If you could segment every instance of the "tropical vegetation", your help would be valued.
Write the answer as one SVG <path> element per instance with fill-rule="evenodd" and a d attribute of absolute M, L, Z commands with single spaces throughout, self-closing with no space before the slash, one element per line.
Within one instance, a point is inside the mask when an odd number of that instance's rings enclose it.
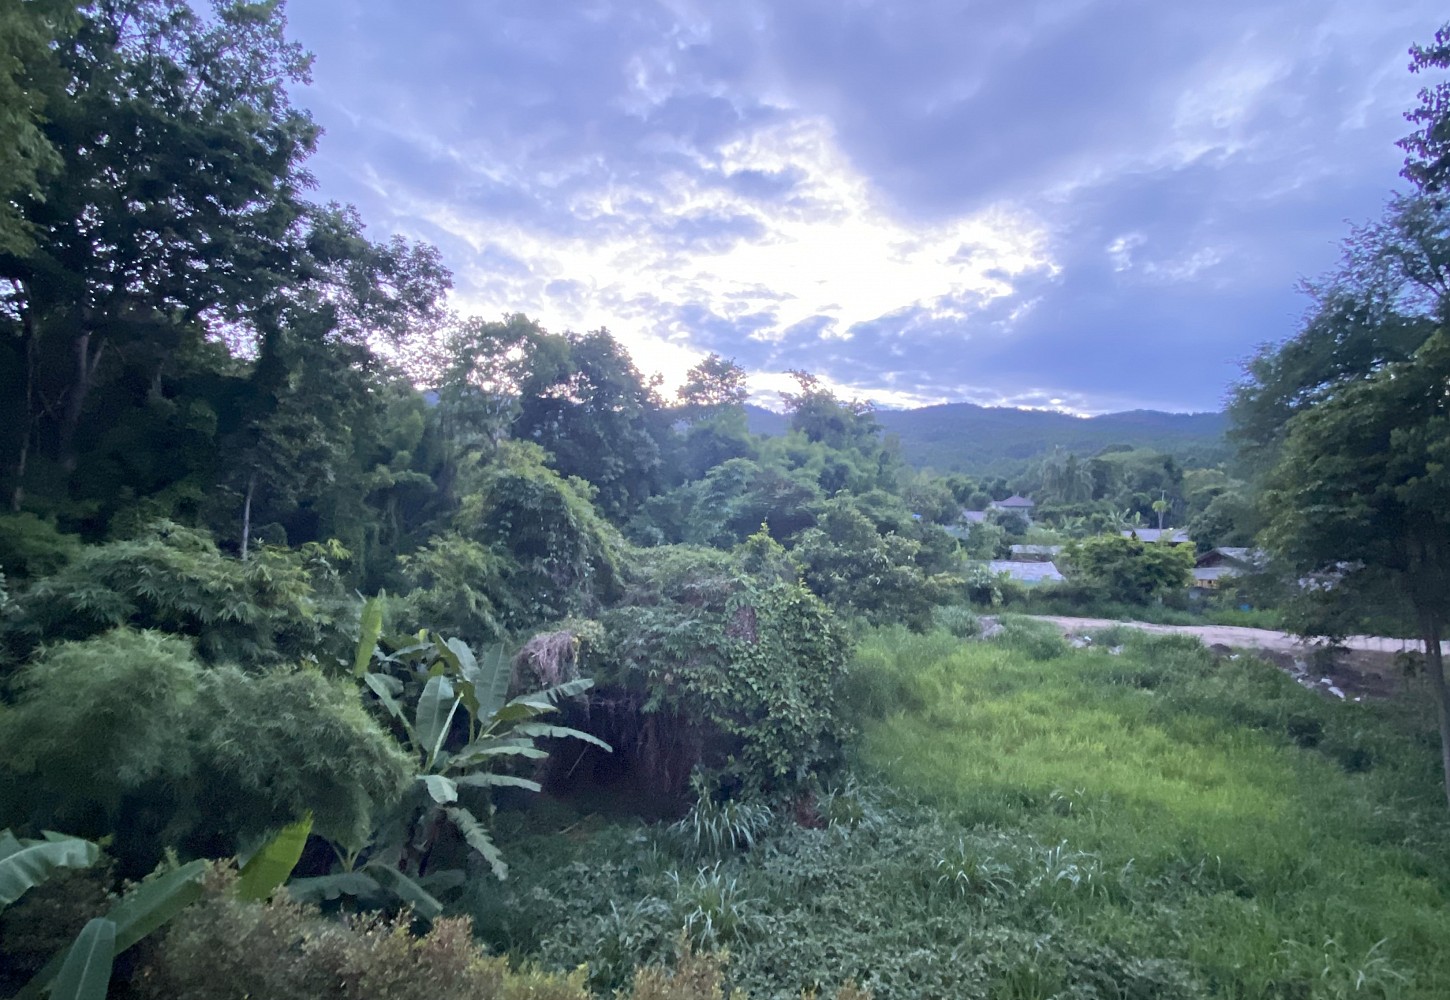
<path fill-rule="evenodd" d="M 1347 241 L 1343 267 L 1314 286 L 1304 327 L 1252 358 L 1233 394 L 1229 453 L 1215 419 L 1083 421 L 1049 440 L 1051 418 L 978 449 L 935 443 L 929 454 L 886 432 L 897 420 L 799 370 L 771 435 L 752 432 L 744 369 L 710 354 L 675 388 L 646 377 L 608 331 L 553 331 L 520 314 L 487 321 L 449 310 L 451 277 L 435 247 L 370 233 L 354 208 L 311 201 L 307 166 L 321 128 L 292 98 L 311 60 L 287 34 L 281 1 L 30 0 L 0 8 L 0 961 L 0 992 L 30 997 L 671 998 L 1182 998 L 1439 997 L 1447 989 L 1445 792 L 1450 796 L 1450 709 L 1440 652 L 1450 593 L 1446 474 L 1450 213 L 1443 203 L 1446 83 L 1427 87 L 1405 142 L 1410 191 Z M 1375 629 L 1425 640 L 1384 703 L 1329 700 L 1256 657 L 1115 630 L 1072 650 L 1058 630 L 1012 612 L 1062 610 L 1140 617 L 1284 622 L 1311 636 Z M 1188 588 L 1196 554 L 1260 549 L 1234 585 L 1200 601 Z M 1054 554 L 1066 580 L 1033 589 L 991 570 L 1016 544 Z M 1445 32 L 1412 54 L 1418 72 L 1450 67 Z M 999 505 L 1016 493 L 1033 497 L 1031 517 Z"/>

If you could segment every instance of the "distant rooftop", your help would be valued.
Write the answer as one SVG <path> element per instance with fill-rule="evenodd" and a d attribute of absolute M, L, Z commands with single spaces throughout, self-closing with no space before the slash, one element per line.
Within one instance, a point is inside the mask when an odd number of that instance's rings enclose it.
<path fill-rule="evenodd" d="M 1064 578 L 1052 562 L 1033 561 L 995 560 L 988 563 L 989 570 L 994 574 L 1005 573 L 1014 580 L 1025 583 L 1061 582 Z"/>
<path fill-rule="evenodd" d="M 1003 509 L 1030 509 L 1036 505 L 1032 500 L 1020 495 L 1013 495 L 1004 500 L 992 502 L 992 506 Z"/>
<path fill-rule="evenodd" d="M 1268 555 L 1261 550 L 1245 547 L 1219 546 L 1198 556 L 1196 562 L 1201 567 L 1216 566 L 1222 564 L 1248 569 L 1261 569 L 1268 563 Z"/>

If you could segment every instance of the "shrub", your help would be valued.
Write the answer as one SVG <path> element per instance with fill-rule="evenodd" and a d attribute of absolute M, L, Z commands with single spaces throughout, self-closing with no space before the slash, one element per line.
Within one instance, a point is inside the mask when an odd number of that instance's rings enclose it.
<path fill-rule="evenodd" d="M 981 623 L 979 617 L 970 608 L 960 605 L 947 605 L 936 608 L 933 613 L 934 626 L 959 638 L 972 638 L 981 634 Z"/>
<path fill-rule="evenodd" d="M 17 674 L 18 702 L 0 716 L 0 821 L 34 829 L 57 828 L 92 837 L 114 833 L 116 856 L 127 874 L 149 871 L 166 845 L 213 856 L 232 853 L 240 842 L 313 812 L 317 831 L 349 845 L 371 826 L 371 809 L 395 796 L 410 773 L 394 743 L 362 709 L 355 694 L 310 669 L 249 674 L 234 667 L 205 668 L 197 662 L 186 639 L 120 628 L 92 639 L 51 646 Z"/>
<path fill-rule="evenodd" d="M 217 1000 L 265 997 L 274 1000 L 338 997 L 361 1000 L 590 1000 L 581 970 L 564 976 L 511 970 L 506 959 L 487 956 L 475 944 L 468 919 L 446 918 L 434 922 L 425 935 L 414 936 L 407 915 L 389 921 L 375 916 L 334 921 L 322 918 L 315 908 L 288 900 L 283 893 L 266 904 L 238 901 L 228 891 L 230 875 L 214 875 L 209 897 L 185 911 L 175 922 L 132 987 L 140 997 L 161 1000 Z"/>
<path fill-rule="evenodd" d="M 1102 535 L 1070 543 L 1065 550 L 1061 565 L 1069 580 L 1097 591 L 1107 600 L 1138 604 L 1150 604 L 1167 596 L 1181 594 L 1191 581 L 1194 555 L 1192 545 L 1147 544 L 1137 539 L 1111 535 Z"/>
<path fill-rule="evenodd" d="M 57 572 L 81 551 L 77 536 L 61 533 L 53 523 L 26 512 L 0 516 L 0 567 L 15 580 L 25 580 L 48 575 Z"/>
<path fill-rule="evenodd" d="M 682 801 L 691 775 L 700 765 L 720 778 L 727 794 L 747 785 L 767 793 L 796 787 L 816 769 L 836 759 L 845 728 L 835 697 L 847 666 L 848 642 L 831 611 L 799 583 L 751 578 L 725 554 L 682 547 L 669 547 L 642 554 L 622 604 L 601 615 L 602 636 L 582 649 L 581 671 L 597 680 L 590 718 L 573 720 L 615 746 L 614 765 L 645 784 L 653 799 Z"/>
<path fill-rule="evenodd" d="M 523 627 L 574 614 L 590 614 L 615 593 L 621 566 L 622 538 L 592 505 L 595 489 L 582 479 L 561 476 L 546 464 L 547 454 L 535 444 L 505 441 L 492 464 L 480 470 L 454 521 L 460 534 L 494 550 L 505 558 L 497 565 L 508 592 L 520 598 L 506 607 L 510 627 Z"/>
<path fill-rule="evenodd" d="M 690 809 L 671 829 L 692 855 L 703 857 L 719 857 L 727 853 L 750 848 L 771 823 L 773 817 L 770 808 L 763 803 L 746 799 L 718 800 L 713 792 L 704 782 L 696 781 L 693 788 L 698 798 Z"/>
<path fill-rule="evenodd" d="M 713 949 L 720 948 L 753 935 L 761 928 L 756 901 L 750 897 L 748 887 L 736 876 L 723 870 L 718 862 L 711 866 L 698 869 L 693 878 L 687 878 L 674 871 L 669 874 L 675 890 L 675 912 L 683 933 L 694 946 Z"/>
<path fill-rule="evenodd" d="M 451 531 L 432 538 L 414 553 L 399 558 L 400 568 L 412 589 L 401 602 L 406 607 L 394 617 L 418 623 L 424 628 L 460 637 L 473 644 L 495 641 L 501 637 L 508 608 L 512 607 L 504 580 L 511 563 L 494 549 Z"/>
<path fill-rule="evenodd" d="M 692 947 L 687 936 L 682 935 L 677 945 L 677 957 L 674 969 L 668 971 L 659 967 L 650 967 L 637 970 L 632 985 L 631 1000 L 725 1000 L 724 985 L 724 956 L 709 952 L 697 954 Z"/>
<path fill-rule="evenodd" d="M 930 628 L 933 606 L 947 602 L 962 587 L 962 579 L 948 571 L 956 569 L 954 557 L 938 546 L 952 541 L 939 527 L 928 525 L 929 531 L 906 529 L 909 534 L 888 530 L 883 533 L 860 508 L 870 497 L 856 499 L 844 494 L 823 504 L 816 527 L 806 530 L 790 553 L 807 585 L 830 606 L 840 611 L 858 615 L 875 625 L 903 623 L 920 632 Z"/>
<path fill-rule="evenodd" d="M 16 610 L 0 631 L 12 656 L 20 660 L 41 642 L 85 639 L 120 626 L 164 631 L 194 637 L 198 654 L 207 661 L 254 665 L 293 661 L 316 654 L 326 637 L 335 637 L 316 602 L 312 582 L 297 553 L 261 547 L 247 563 L 224 556 L 207 535 L 166 522 L 158 522 L 142 537 L 88 548 L 60 571 L 38 580 L 16 598 Z M 339 656 L 346 649 L 340 644 L 330 652 Z"/>
<path fill-rule="evenodd" d="M 347 1000 L 592 1000 L 583 966 L 563 974 L 513 968 L 506 958 L 490 956 L 477 946 L 467 918 L 439 918 L 422 936 L 411 933 L 409 918 L 350 917 L 339 920 L 324 919 L 314 907 L 293 902 L 282 893 L 266 904 L 239 901 L 231 894 L 232 874 L 220 869 L 211 875 L 208 896 L 179 915 L 130 986 L 139 1000 L 223 1000 L 256 997 L 280 1000 L 338 997 Z M 725 955 L 696 949 L 684 931 L 676 940 L 673 967 L 651 966 L 625 971 L 623 978 L 631 986 L 616 993 L 619 1000 L 725 1000 Z M 871 1000 L 868 994 L 849 985 L 837 994 L 839 1000 Z"/>

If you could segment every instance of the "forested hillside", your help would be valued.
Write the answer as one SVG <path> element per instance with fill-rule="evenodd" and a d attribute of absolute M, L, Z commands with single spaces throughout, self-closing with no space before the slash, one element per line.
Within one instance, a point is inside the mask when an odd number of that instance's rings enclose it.
<path fill-rule="evenodd" d="M 1229 423 L 1223 413 L 1170 413 L 1142 410 L 1079 418 L 1055 412 L 954 403 L 907 410 L 879 410 L 876 415 L 884 430 L 898 438 L 903 459 L 915 468 L 975 474 L 1010 475 L 1056 449 L 1087 456 L 1117 444 L 1171 453 L 1187 466 L 1211 466 L 1226 460 L 1230 450 L 1224 435 Z M 771 435 L 784 433 L 787 425 L 783 415 L 752 405 L 747 408 L 752 432 Z"/>

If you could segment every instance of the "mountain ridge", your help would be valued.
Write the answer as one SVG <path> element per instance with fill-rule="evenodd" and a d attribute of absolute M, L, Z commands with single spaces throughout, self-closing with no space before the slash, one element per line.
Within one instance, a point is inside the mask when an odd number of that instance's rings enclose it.
<path fill-rule="evenodd" d="M 966 402 L 939 404 L 907 410 L 877 410 L 875 415 L 885 432 L 899 438 L 903 456 L 910 465 L 942 472 L 1009 472 L 1056 448 L 1087 456 L 1115 446 L 1156 449 L 1172 454 L 1186 465 L 1212 465 L 1228 457 L 1229 447 L 1224 435 L 1229 423 L 1224 413 L 1215 411 L 1180 413 L 1141 409 L 1081 417 L 1055 411 L 983 406 Z M 785 434 L 788 417 L 752 404 L 746 407 L 748 423 L 753 433 L 772 435 Z"/>

